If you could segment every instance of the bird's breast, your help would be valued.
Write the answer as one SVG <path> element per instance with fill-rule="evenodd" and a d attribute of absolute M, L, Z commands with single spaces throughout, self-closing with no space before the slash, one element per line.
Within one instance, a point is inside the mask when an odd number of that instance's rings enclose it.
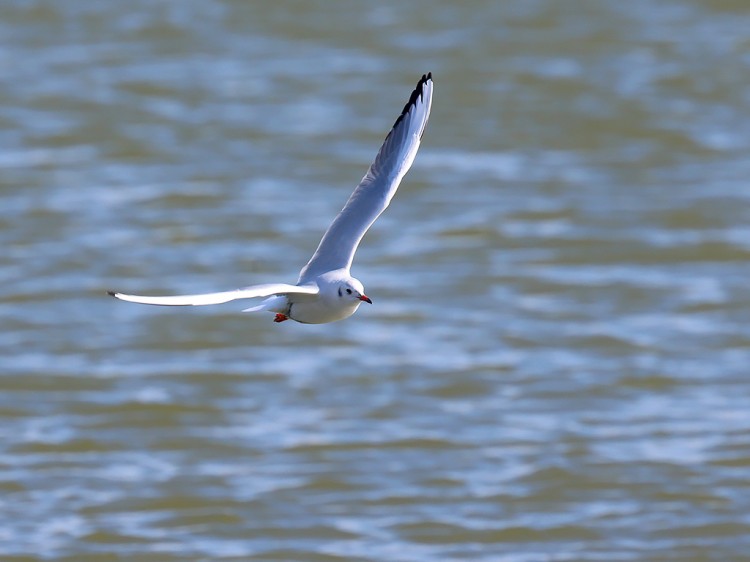
<path fill-rule="evenodd" d="M 357 309 L 361 303 L 357 302 L 337 303 L 333 304 L 322 300 L 311 302 L 295 302 L 291 304 L 289 312 L 289 317 L 298 322 L 313 324 L 319 324 L 333 322 L 345 319 L 352 315 Z"/>

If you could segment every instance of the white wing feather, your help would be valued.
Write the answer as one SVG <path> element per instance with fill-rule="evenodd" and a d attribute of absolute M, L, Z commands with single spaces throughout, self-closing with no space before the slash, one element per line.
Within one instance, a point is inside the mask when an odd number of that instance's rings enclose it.
<path fill-rule="evenodd" d="M 428 121 L 431 107 L 433 86 L 431 73 L 422 76 L 411 96 L 380 149 L 370 168 L 324 235 L 315 253 L 300 273 L 299 283 L 309 282 L 322 273 L 342 268 L 349 270 L 356 250 L 363 236 L 378 217 L 388 206 L 402 179 L 411 166 L 419 147 L 421 138 Z"/>
<path fill-rule="evenodd" d="M 267 297 L 273 295 L 286 295 L 290 294 L 307 295 L 316 295 L 319 291 L 317 286 L 310 285 L 304 286 L 298 286 L 278 283 L 280 284 L 267 284 L 257 285 L 231 291 L 193 295 L 171 296 L 149 296 L 131 295 L 113 292 L 109 292 L 110 295 L 121 300 L 137 303 L 153 305 L 180 306 L 193 306 L 217 304 L 228 302 L 233 300 L 260 297 Z"/>

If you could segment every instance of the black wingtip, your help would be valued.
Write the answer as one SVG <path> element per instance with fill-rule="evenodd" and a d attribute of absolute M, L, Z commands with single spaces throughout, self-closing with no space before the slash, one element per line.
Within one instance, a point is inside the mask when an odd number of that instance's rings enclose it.
<path fill-rule="evenodd" d="M 428 72 L 427 74 L 423 74 L 410 96 L 401 113 L 395 122 L 392 128 L 394 128 L 401 122 L 412 106 L 414 106 L 418 99 L 422 98 L 424 87 L 427 82 L 432 80 L 432 73 Z"/>
<path fill-rule="evenodd" d="M 116 293 L 113 291 L 107 291 L 107 293 L 109 296 L 116 297 Z"/>

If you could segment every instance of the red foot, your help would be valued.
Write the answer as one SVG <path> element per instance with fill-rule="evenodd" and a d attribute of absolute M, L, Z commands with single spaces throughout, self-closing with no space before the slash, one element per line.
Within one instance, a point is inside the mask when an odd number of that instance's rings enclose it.
<path fill-rule="evenodd" d="M 280 313 L 276 313 L 274 320 L 274 322 L 279 323 L 285 321 L 289 319 L 289 317 L 284 314 Z"/>

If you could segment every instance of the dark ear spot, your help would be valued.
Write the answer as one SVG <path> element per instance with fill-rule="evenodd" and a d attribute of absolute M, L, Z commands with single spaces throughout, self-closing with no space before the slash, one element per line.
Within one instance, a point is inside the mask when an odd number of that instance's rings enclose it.
<path fill-rule="evenodd" d="M 342 295 L 342 290 L 340 286 L 338 289 L 338 294 L 340 298 Z"/>

